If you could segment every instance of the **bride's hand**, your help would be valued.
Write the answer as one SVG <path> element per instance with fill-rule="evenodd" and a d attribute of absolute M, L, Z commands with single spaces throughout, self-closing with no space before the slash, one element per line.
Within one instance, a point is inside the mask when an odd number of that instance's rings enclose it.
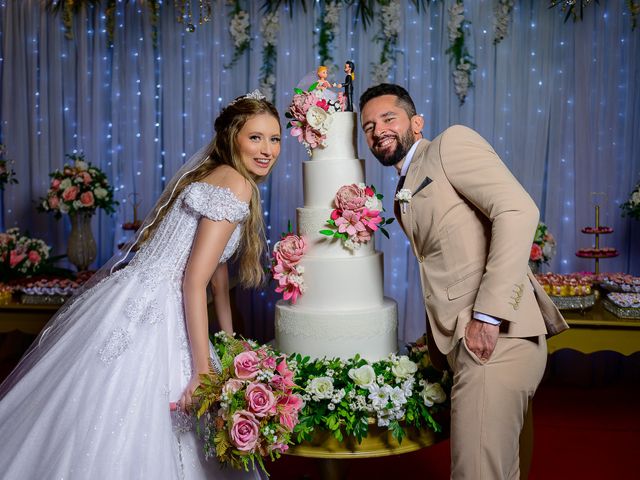
<path fill-rule="evenodd" d="M 192 397 L 194 392 L 200 384 L 199 376 L 197 375 L 191 378 L 178 402 L 177 403 L 178 407 L 181 411 L 188 412 L 192 405 Z"/>

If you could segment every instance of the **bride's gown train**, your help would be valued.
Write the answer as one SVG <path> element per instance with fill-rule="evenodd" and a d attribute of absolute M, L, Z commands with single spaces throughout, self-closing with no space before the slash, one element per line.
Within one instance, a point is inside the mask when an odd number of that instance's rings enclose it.
<path fill-rule="evenodd" d="M 111 275 L 84 293 L 56 321 L 64 325 L 55 343 L 17 381 L 0 402 L 0 475 L 4 480 L 53 479 L 218 479 L 259 478 L 258 473 L 221 469 L 215 457 L 205 461 L 202 446 L 192 425 L 187 425 L 169 411 L 169 403 L 178 400 L 191 377 L 192 370 L 190 350 L 183 311 L 182 279 L 200 217 L 204 216 L 217 221 L 243 222 L 249 212 L 248 205 L 238 200 L 229 190 L 196 181 L 185 188 L 150 241 L 143 246 L 127 267 Z M 225 248 L 220 262 L 225 262 L 238 248 L 242 227 L 239 223 Z M 212 361 L 219 362 L 212 350 Z"/>

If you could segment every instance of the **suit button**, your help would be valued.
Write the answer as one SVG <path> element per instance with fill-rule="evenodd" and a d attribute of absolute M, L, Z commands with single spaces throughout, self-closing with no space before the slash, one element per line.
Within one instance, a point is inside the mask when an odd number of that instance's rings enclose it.
<path fill-rule="evenodd" d="M 418 258 L 418 259 L 421 264 L 424 260 L 424 256 L 422 255 L 421 254 Z"/>

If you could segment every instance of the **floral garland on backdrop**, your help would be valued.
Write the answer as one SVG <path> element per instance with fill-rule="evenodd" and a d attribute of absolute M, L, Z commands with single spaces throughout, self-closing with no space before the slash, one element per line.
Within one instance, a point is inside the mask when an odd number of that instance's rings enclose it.
<path fill-rule="evenodd" d="M 261 68 L 260 81 L 260 89 L 269 102 L 275 102 L 276 81 L 275 70 L 277 58 L 277 43 L 280 26 L 279 21 L 279 12 L 276 10 L 266 14 L 261 21 L 260 30 L 263 40 L 263 51 L 262 49 L 263 64 Z"/>
<path fill-rule="evenodd" d="M 496 0 L 495 10 L 494 38 L 493 43 L 496 45 L 507 37 L 509 27 L 512 20 L 512 17 L 514 5 L 514 0 Z"/>
<path fill-rule="evenodd" d="M 251 40 L 249 13 L 243 8 L 240 0 L 228 0 L 228 4 L 232 7 L 229 13 L 229 32 L 232 38 L 234 46 L 234 52 L 231 61 L 223 67 L 229 70 L 249 48 Z"/>
<path fill-rule="evenodd" d="M 472 57 L 467 48 L 465 41 L 465 29 L 472 23 L 464 18 L 464 13 L 465 9 L 463 0 L 457 0 L 449 9 L 450 19 L 448 23 L 450 46 L 446 51 L 450 56 L 450 60 L 454 68 L 452 75 L 456 94 L 460 101 L 460 105 L 464 105 L 469 88 L 473 87 L 473 83 L 471 77 L 472 73 L 476 68 Z"/>
<path fill-rule="evenodd" d="M 380 9 L 380 33 L 376 38 L 376 42 L 382 42 L 382 48 L 378 64 L 372 64 L 371 78 L 374 85 L 382 83 L 388 82 L 392 67 L 395 65 L 397 52 L 396 47 L 401 26 L 401 4 L 399 0 L 390 0 L 388 4 L 383 4 Z"/>
<path fill-rule="evenodd" d="M 333 43 L 340 31 L 339 24 L 342 11 L 342 5 L 339 0 L 328 0 L 325 2 L 320 2 L 319 6 L 321 10 L 317 24 L 318 43 L 318 47 L 320 59 L 320 64 L 328 67 L 331 72 L 334 58 L 331 53 L 333 47 Z"/>

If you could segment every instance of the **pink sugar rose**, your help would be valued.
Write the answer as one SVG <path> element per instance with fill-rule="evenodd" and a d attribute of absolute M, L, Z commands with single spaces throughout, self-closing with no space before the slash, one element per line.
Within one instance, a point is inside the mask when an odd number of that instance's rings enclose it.
<path fill-rule="evenodd" d="M 65 189 L 62 195 L 63 200 L 67 201 L 71 201 L 75 200 L 78 194 L 79 190 L 77 186 L 72 186 Z"/>
<path fill-rule="evenodd" d="M 334 203 L 336 207 L 341 210 L 360 211 L 364 206 L 366 201 L 364 189 L 355 184 L 342 186 L 335 195 Z"/>
<path fill-rule="evenodd" d="M 51 180 L 51 187 L 53 190 L 57 190 L 59 187 L 61 182 L 59 179 L 55 178 Z"/>
<path fill-rule="evenodd" d="M 249 411 L 250 411 L 257 417 L 264 417 L 270 414 L 275 414 L 275 409 L 276 401 L 272 391 L 268 387 L 261 383 L 251 383 L 247 388 L 245 395 Z"/>
<path fill-rule="evenodd" d="M 32 264 L 36 265 L 41 261 L 41 257 L 39 253 L 35 250 L 31 250 L 28 254 L 28 259 Z"/>
<path fill-rule="evenodd" d="M 255 378 L 259 372 L 259 360 L 257 354 L 251 350 L 239 353 L 233 360 L 236 377 L 245 380 Z"/>
<path fill-rule="evenodd" d="M 60 200 L 58 196 L 56 195 L 54 195 L 48 198 L 48 204 L 51 209 L 57 209 L 59 208 Z"/>
<path fill-rule="evenodd" d="M 13 268 L 16 266 L 25 259 L 26 255 L 23 253 L 21 253 L 16 250 L 11 250 L 10 255 L 10 267 Z"/>
<path fill-rule="evenodd" d="M 350 210 L 346 210 L 342 212 L 342 216 L 335 221 L 339 233 L 346 233 L 350 236 L 355 236 L 359 232 L 367 230 L 364 225 L 360 220 L 360 214 Z"/>
<path fill-rule="evenodd" d="M 80 195 L 80 200 L 83 206 L 88 207 L 89 207 L 93 206 L 95 202 L 94 200 L 94 196 L 92 192 L 85 192 Z"/>
<path fill-rule="evenodd" d="M 290 267 L 297 265 L 302 258 L 306 250 L 306 242 L 303 238 L 293 234 L 288 234 L 274 246 L 274 255 L 277 262 Z"/>
<path fill-rule="evenodd" d="M 259 423 L 253 414 L 244 410 L 240 410 L 232 415 L 232 425 L 230 431 L 230 438 L 232 443 L 240 452 L 253 452 L 258 444 L 259 436 Z"/>
<path fill-rule="evenodd" d="M 301 142 L 303 140 L 308 143 L 310 148 L 317 148 L 320 143 L 320 139 L 321 135 L 315 130 L 308 126 L 303 129 L 303 136 L 298 138 Z"/>
<path fill-rule="evenodd" d="M 542 257 L 542 252 L 543 254 L 541 247 L 537 244 L 533 243 L 531 248 L 530 257 L 530 261 L 537 261 L 541 259 Z"/>
<path fill-rule="evenodd" d="M 312 106 L 315 98 L 313 95 L 295 94 L 293 98 L 290 108 L 290 112 L 294 118 L 301 121 L 306 122 L 306 113 L 310 106 Z"/>
<path fill-rule="evenodd" d="M 242 388 L 244 384 L 244 382 L 240 380 L 231 378 L 224 385 L 222 389 L 222 393 L 230 396 L 234 394 Z"/>

